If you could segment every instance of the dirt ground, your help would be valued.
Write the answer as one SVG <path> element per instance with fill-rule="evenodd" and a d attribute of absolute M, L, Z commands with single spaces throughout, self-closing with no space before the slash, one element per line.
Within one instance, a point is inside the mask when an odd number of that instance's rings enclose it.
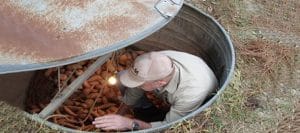
<path fill-rule="evenodd" d="M 235 46 L 237 58 L 237 63 L 235 73 L 231 83 L 219 99 L 209 108 L 191 120 L 175 125 L 165 132 L 190 132 L 245 133 L 285 132 L 289 133 L 294 132 L 300 132 L 300 28 L 300 0 L 272 0 L 274 1 L 261 0 L 185 0 L 186 2 L 195 6 L 215 17 L 223 26 L 230 35 Z M 0 112 L 0 132 L 8 132 L 12 129 L 31 132 L 54 132 L 54 130 L 42 126 L 27 120 L 21 116 L 19 111 L 11 107 L 4 103 L 0 102 L 1 111 Z M 20 120 L 23 124 L 16 123 L 12 125 L 6 123 L 13 123 Z M 7 112 L 17 112 L 12 114 Z M 30 126 L 26 125 L 30 123 Z"/>

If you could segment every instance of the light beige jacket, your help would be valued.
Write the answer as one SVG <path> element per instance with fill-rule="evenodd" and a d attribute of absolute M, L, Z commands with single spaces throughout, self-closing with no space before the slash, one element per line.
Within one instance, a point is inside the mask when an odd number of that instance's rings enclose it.
<path fill-rule="evenodd" d="M 205 99 L 210 93 L 217 88 L 217 79 L 212 71 L 202 59 L 196 56 L 186 53 L 176 51 L 172 51 L 163 51 L 159 52 L 166 55 L 172 59 L 175 65 L 175 73 L 173 77 L 168 84 L 157 93 L 162 94 L 163 98 L 166 98 L 171 105 L 170 111 L 166 115 L 164 121 L 151 122 L 152 127 L 157 127 L 167 123 L 178 119 L 194 111 L 199 108 Z M 140 97 L 142 97 L 144 92 L 142 89 L 136 88 L 129 88 L 125 93 L 122 101 L 128 105 L 134 105 Z"/>

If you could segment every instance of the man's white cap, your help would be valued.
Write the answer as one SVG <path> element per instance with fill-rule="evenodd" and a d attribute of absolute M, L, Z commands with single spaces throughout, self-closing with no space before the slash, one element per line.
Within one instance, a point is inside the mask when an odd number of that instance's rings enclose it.
<path fill-rule="evenodd" d="M 173 69 L 173 64 L 170 58 L 165 55 L 158 52 L 149 52 L 151 53 L 146 53 L 137 57 L 134 62 L 131 68 L 130 68 L 124 72 L 120 75 L 120 82 L 125 86 L 132 88 L 137 87 L 141 85 L 147 81 L 153 81 L 162 79 L 166 77 L 171 74 L 174 68 Z"/>

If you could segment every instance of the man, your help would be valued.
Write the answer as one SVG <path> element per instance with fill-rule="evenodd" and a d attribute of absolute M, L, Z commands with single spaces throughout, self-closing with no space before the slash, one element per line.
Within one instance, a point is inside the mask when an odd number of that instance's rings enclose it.
<path fill-rule="evenodd" d="M 98 128 L 105 130 L 137 130 L 160 126 L 169 122 L 174 121 L 198 109 L 209 94 L 217 88 L 217 80 L 213 72 L 201 58 L 187 53 L 174 51 L 161 51 L 159 52 L 154 52 L 146 53 L 137 57 L 134 62 L 132 67 L 121 74 L 120 79 L 121 84 L 128 87 L 123 98 L 123 102 L 127 105 L 131 107 L 138 103 L 139 99 L 143 96 L 145 91 L 156 91 L 158 95 L 161 95 L 171 106 L 163 121 L 157 121 L 149 123 L 141 120 L 127 118 L 120 115 L 108 115 L 96 118 L 93 123 Z M 123 110 L 126 107 L 122 107 Z"/>

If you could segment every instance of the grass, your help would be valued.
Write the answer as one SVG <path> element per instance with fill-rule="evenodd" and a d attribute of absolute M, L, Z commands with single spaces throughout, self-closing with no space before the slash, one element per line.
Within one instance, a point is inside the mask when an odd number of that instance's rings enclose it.
<path fill-rule="evenodd" d="M 298 97 L 300 96 L 299 83 L 297 83 L 297 77 L 295 73 L 297 69 L 297 53 L 299 53 L 299 47 L 295 47 L 295 39 L 300 37 L 294 37 L 294 35 L 300 35 L 291 28 L 292 23 L 299 23 L 300 19 L 295 19 L 295 10 L 289 10 L 299 3 L 294 0 L 283 3 L 280 1 L 265 2 L 253 0 L 246 1 L 242 0 L 230 0 L 220 1 L 208 0 L 204 1 L 190 0 L 190 2 L 215 17 L 226 29 L 232 37 L 237 51 L 237 68 L 234 78 L 219 99 L 208 109 L 193 120 L 192 122 L 200 123 L 205 122 L 201 132 L 211 132 L 215 133 L 232 132 L 238 132 L 245 133 L 275 131 L 280 125 L 286 116 L 293 115 L 293 111 L 298 105 Z M 284 18 L 275 15 L 280 10 L 285 13 Z M 291 22 L 281 21 L 283 20 L 291 20 Z M 192 132 L 192 130 L 187 130 L 184 132 Z"/>
<path fill-rule="evenodd" d="M 18 109 L 7 104 L 1 101 L 0 102 L 0 108 L 1 106 L 0 112 L 0 116 L 6 116 L 0 118 L 0 133 L 20 132 L 40 132 L 47 133 L 52 132 L 56 132 L 58 131 L 49 128 L 36 122 L 32 121 L 25 117 L 24 118 L 23 112 L 22 112 Z"/>
<path fill-rule="evenodd" d="M 245 110 L 245 106 L 244 104 L 246 99 L 243 95 L 243 91 L 240 88 L 242 84 L 241 83 L 241 72 L 238 70 L 236 70 L 234 77 L 231 83 L 224 93 L 221 95 L 220 99 L 216 101 L 216 102 L 209 110 L 210 113 L 205 116 L 212 120 L 210 121 L 212 126 L 207 127 L 209 132 L 224 132 L 228 131 L 228 125 L 235 123 L 237 121 L 243 121 L 247 116 L 247 114 Z"/>
<path fill-rule="evenodd" d="M 237 64 L 233 79 L 222 95 L 216 101 L 212 106 L 194 118 L 175 125 L 165 132 L 168 133 L 194 132 L 217 133 L 231 132 L 236 133 L 248 133 L 257 132 L 261 133 L 268 132 L 296 132 L 300 130 L 299 120 L 300 116 L 300 104 L 298 99 L 300 96 L 299 79 L 296 70 L 300 71 L 299 69 L 300 48 L 295 46 L 299 45 L 299 41 L 295 40 L 300 37 L 299 28 L 300 19 L 298 13 L 300 8 L 297 8 L 300 2 L 296 0 L 285 1 L 235 0 L 225 0 L 221 1 L 213 0 L 186 0 L 210 14 L 216 18 L 230 34 L 237 51 Z M 0 129 L 7 132 L 12 128 L 18 131 L 37 131 L 33 129 L 43 129 L 39 132 L 52 132 L 54 131 L 46 127 L 41 127 L 33 122 L 25 119 L 18 114 L 9 116 L 10 120 L 4 118 L 0 118 Z M 9 108 L 2 108 L 0 112 L 1 116 L 16 110 Z M 30 126 L 24 126 L 24 124 L 6 125 L 7 121 L 13 123 L 17 121 L 21 121 L 26 124 L 30 124 Z"/>
<path fill-rule="evenodd" d="M 228 132 L 242 133 L 247 132 L 264 132 L 276 128 L 285 115 L 289 115 L 295 107 L 294 106 L 297 100 L 296 95 L 294 95 L 289 92 L 282 93 L 281 88 L 278 84 L 279 81 L 288 77 L 283 77 L 277 72 L 282 71 L 288 72 L 293 71 L 293 64 L 295 56 L 294 49 L 289 47 L 274 44 L 270 44 L 267 42 L 255 41 L 257 42 L 252 42 L 239 49 L 237 64 L 237 68 L 235 72 L 234 77 L 229 85 L 221 96 L 213 105 L 204 112 L 195 118 L 184 123 L 191 123 L 187 125 L 194 125 L 193 129 L 184 124 L 180 123 L 172 128 L 167 132 L 193 132 L 197 129 L 201 129 L 199 132 L 221 133 Z M 259 51 L 260 52 L 249 54 L 248 55 L 249 49 L 256 51 L 254 47 L 258 47 Z"/>

